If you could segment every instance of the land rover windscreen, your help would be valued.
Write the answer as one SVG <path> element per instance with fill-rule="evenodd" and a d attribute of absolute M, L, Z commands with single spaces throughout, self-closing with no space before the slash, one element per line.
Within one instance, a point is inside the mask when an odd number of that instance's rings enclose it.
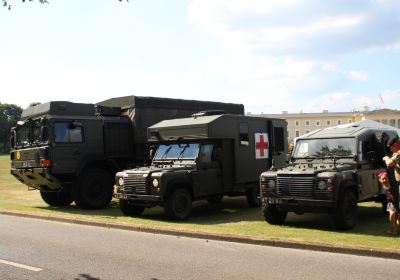
<path fill-rule="evenodd" d="M 292 155 L 292 161 L 303 159 L 310 161 L 314 159 L 345 158 L 354 159 L 357 154 L 357 143 L 356 138 L 331 138 L 327 139 L 300 139 L 296 141 L 295 148 Z"/>
<path fill-rule="evenodd" d="M 178 143 L 176 144 L 160 144 L 157 149 L 154 156 L 153 161 L 153 165 L 165 164 L 170 163 L 178 164 L 194 162 L 199 154 L 200 144 L 198 143 Z M 201 148 L 206 147 L 205 145 Z"/>

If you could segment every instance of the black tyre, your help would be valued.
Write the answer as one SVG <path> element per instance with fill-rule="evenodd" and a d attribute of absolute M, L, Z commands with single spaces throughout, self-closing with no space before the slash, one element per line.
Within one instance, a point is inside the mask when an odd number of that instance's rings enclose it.
<path fill-rule="evenodd" d="M 145 208 L 146 207 L 140 206 L 138 206 L 130 204 L 128 201 L 124 200 L 119 200 L 119 206 L 122 213 L 127 216 L 138 216 L 142 214 L 144 212 Z"/>
<path fill-rule="evenodd" d="M 287 212 L 278 210 L 276 206 L 274 205 L 267 204 L 267 205 L 263 207 L 263 215 L 267 223 L 274 225 L 282 225 L 284 222 L 287 216 Z"/>
<path fill-rule="evenodd" d="M 89 210 L 94 209 L 101 209 L 106 207 L 110 202 L 112 198 L 113 190 L 113 180 L 109 173 L 101 169 L 91 169 L 84 171 L 78 181 L 78 184 L 74 187 L 72 192 L 74 201 L 80 208 Z"/>
<path fill-rule="evenodd" d="M 54 192 L 44 191 L 40 191 L 40 194 L 42 198 L 48 205 L 58 207 L 62 207 L 70 205 L 73 201 L 72 196 L 68 188 L 64 188 L 60 190 L 62 191 Z"/>
<path fill-rule="evenodd" d="M 357 204 L 357 199 L 354 193 L 350 190 L 346 190 L 339 201 L 336 209 L 333 214 L 333 221 L 336 228 L 343 230 L 348 230 L 352 229 L 356 225 L 358 217 Z"/>
<path fill-rule="evenodd" d="M 246 195 L 247 201 L 249 206 L 253 208 L 255 207 L 259 207 L 261 206 L 261 202 L 258 198 L 260 195 L 260 188 L 257 186 L 253 186 L 255 187 L 248 188 L 246 191 Z"/>
<path fill-rule="evenodd" d="M 220 203 L 221 203 L 222 199 L 223 199 L 223 195 L 217 195 L 206 199 L 208 203 L 208 204 L 212 205 L 216 205 Z"/>
<path fill-rule="evenodd" d="M 187 219 L 190 214 L 192 207 L 192 198 L 188 190 L 184 189 L 176 189 L 166 198 L 166 202 L 164 208 L 165 213 L 170 219 L 175 220 L 183 220 Z"/>

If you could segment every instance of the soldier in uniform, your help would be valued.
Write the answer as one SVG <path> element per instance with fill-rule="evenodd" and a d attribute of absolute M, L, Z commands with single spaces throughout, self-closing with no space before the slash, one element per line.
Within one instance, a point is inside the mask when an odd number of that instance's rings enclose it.
<path fill-rule="evenodd" d="M 397 187 L 399 192 L 400 188 L 399 189 L 400 182 L 400 140 L 398 136 L 390 137 L 387 143 L 387 147 L 389 147 L 392 152 L 392 156 L 391 157 L 385 156 L 383 160 L 388 168 L 394 168 L 395 178 L 397 182 Z M 398 203 L 397 201 L 397 206 L 399 206 Z"/>

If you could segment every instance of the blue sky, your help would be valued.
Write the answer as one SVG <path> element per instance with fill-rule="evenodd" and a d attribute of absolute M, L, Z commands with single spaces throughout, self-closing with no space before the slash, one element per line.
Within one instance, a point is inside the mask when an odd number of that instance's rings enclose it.
<path fill-rule="evenodd" d="M 400 109 L 399 67 L 400 63 L 400 0 L 338 0 L 332 1 L 288 0 L 132 0 L 126 3 L 115 0 L 49 0 L 50 4 L 29 3 L 13 0 L 11 10 L 0 8 L 0 102 L 16 104 L 26 108 L 31 102 L 46 102 L 52 100 L 63 100 L 94 103 L 112 97 L 131 95 L 153 96 L 244 103 L 246 112 L 255 113 L 306 112 L 362 110 L 367 105 L 370 109 L 381 108 Z"/>

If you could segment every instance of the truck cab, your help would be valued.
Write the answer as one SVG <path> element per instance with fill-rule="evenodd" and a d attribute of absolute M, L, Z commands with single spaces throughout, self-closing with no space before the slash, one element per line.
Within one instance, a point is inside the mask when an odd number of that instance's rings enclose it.
<path fill-rule="evenodd" d="M 283 224 L 289 211 L 299 214 L 307 212 L 322 212 L 331 214 L 335 227 L 339 229 L 350 229 L 354 227 L 357 221 L 357 202 L 372 201 L 382 202 L 383 197 L 377 174 L 385 170 L 382 157 L 386 155 L 386 142 L 389 137 L 396 134 L 395 129 L 370 121 L 356 123 L 318 130 L 296 139 L 289 165 L 279 170 L 263 172 L 260 177 L 260 184 L 263 214 L 266 221 L 271 224 Z"/>
<path fill-rule="evenodd" d="M 149 141 L 156 147 L 152 161 L 151 166 L 122 171 L 116 174 L 116 192 L 114 196 L 119 199 L 119 204 L 122 212 L 126 215 L 139 215 L 147 208 L 158 206 L 163 206 L 166 214 L 171 220 L 185 220 L 190 214 L 193 200 L 205 199 L 211 204 L 217 203 L 222 200 L 223 196 L 246 196 L 248 202 L 251 207 L 259 206 L 258 193 L 258 177 L 265 166 L 271 166 L 273 158 L 278 167 L 285 164 L 286 151 L 285 146 L 286 121 L 282 120 L 223 114 L 224 115 L 198 115 L 191 118 L 170 120 L 161 122 L 149 128 Z"/>

